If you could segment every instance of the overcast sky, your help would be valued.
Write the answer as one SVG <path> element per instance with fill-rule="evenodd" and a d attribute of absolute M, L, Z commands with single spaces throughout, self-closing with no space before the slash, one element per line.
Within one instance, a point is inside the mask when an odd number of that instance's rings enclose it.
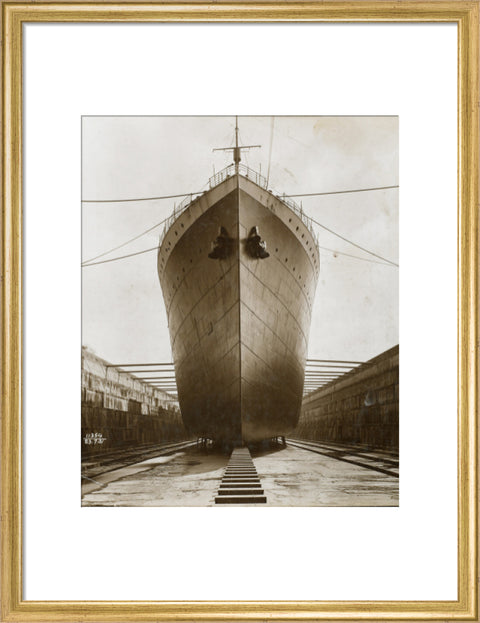
<path fill-rule="evenodd" d="M 231 152 L 212 152 L 213 148 L 233 145 L 235 117 L 84 117 L 82 125 L 82 199 L 127 199 L 195 192 L 206 189 L 211 175 L 232 162 Z M 398 117 L 274 117 L 272 130 L 272 117 L 239 117 L 240 144 L 261 144 L 241 157 L 244 163 L 266 176 L 270 166 L 269 187 L 277 193 L 293 194 L 338 191 L 398 185 Z M 320 249 L 321 265 L 312 318 L 309 348 L 309 358 L 365 361 L 398 343 L 398 268 L 339 255 Z M 156 268 L 156 251 L 82 269 L 82 343 L 111 363 L 138 363 L 171 361 L 171 352 L 164 304 Z M 398 263 L 398 189 L 302 198 L 304 211 L 322 224 L 379 255 Z M 117 246 L 156 224 L 170 214 L 181 198 L 143 202 L 113 203 L 84 203 L 82 211 L 83 262 Z M 316 226 L 321 246 L 371 260 L 377 259 Z M 157 246 L 160 227 L 99 260 L 108 259 Z"/>

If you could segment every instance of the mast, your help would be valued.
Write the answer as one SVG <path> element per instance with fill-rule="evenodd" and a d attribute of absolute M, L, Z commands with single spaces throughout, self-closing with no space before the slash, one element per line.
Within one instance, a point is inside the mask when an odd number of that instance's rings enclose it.
<path fill-rule="evenodd" d="M 241 160 L 241 155 L 240 151 L 241 151 L 238 144 L 238 115 L 234 118 L 236 119 L 235 136 L 235 148 L 233 152 L 235 167 L 235 172 L 238 173 L 239 165 L 239 164 Z"/>
<path fill-rule="evenodd" d="M 214 148 L 213 151 L 233 151 L 233 156 L 235 167 L 235 173 L 238 174 L 239 172 L 239 164 L 241 160 L 241 150 L 253 148 L 260 148 L 262 145 L 253 145 L 239 146 L 238 137 L 239 132 L 238 123 L 238 115 L 235 118 L 235 147 Z"/>

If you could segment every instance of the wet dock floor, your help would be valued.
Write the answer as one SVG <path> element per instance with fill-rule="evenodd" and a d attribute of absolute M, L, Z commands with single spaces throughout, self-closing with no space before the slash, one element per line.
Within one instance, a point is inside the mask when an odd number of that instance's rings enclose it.
<path fill-rule="evenodd" d="M 287 445 L 264 451 L 251 452 L 267 500 L 264 506 L 397 506 L 399 497 L 399 479 L 393 475 L 381 473 L 354 464 Z M 194 448 L 178 451 L 170 455 L 157 457 L 82 479 L 82 506 L 131 506 L 135 507 L 178 506 L 215 506 L 215 500 L 229 456 L 209 450 Z"/>

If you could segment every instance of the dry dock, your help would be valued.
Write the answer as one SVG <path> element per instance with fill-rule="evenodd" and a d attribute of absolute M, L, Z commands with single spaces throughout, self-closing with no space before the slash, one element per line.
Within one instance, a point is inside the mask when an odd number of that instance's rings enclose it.
<path fill-rule="evenodd" d="M 264 450 L 252 450 L 251 454 L 266 500 L 260 507 L 306 506 L 397 506 L 399 498 L 398 459 L 394 454 L 370 451 L 366 448 L 353 446 L 327 445 L 317 446 L 315 451 L 298 447 L 296 441 L 287 442 L 286 448 L 279 446 Z M 100 467 L 84 467 L 82 479 L 82 506 L 209 506 L 220 508 L 215 502 L 231 456 L 194 446 L 174 449 L 169 453 L 122 465 L 120 461 L 111 464 L 104 470 Z"/>

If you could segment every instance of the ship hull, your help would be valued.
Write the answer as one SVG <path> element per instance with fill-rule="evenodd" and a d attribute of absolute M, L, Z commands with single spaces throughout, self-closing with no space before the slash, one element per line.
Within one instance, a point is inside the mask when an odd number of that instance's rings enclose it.
<path fill-rule="evenodd" d="M 192 203 L 175 221 L 164 238 L 159 253 L 159 274 L 166 303 L 180 408 L 185 425 L 191 433 L 236 445 L 288 434 L 297 425 L 301 404 L 311 311 L 318 271 L 318 252 L 310 232 L 301 219 L 281 201 L 243 176 L 234 175 Z M 253 226 L 267 243 L 269 258 L 253 257 L 247 241 Z M 221 227 L 232 240 L 225 257 L 209 258 L 212 243 Z"/>

